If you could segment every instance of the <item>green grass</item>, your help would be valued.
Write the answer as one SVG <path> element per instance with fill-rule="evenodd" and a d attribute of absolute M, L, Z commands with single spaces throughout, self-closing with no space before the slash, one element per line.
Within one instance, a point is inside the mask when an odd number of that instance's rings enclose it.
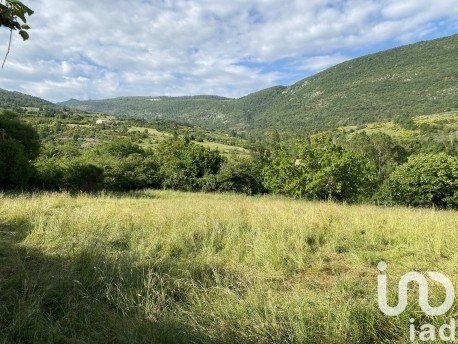
<path fill-rule="evenodd" d="M 211 149 L 219 150 L 223 154 L 248 154 L 249 152 L 248 150 L 241 147 L 221 143 L 217 142 L 207 141 L 194 141 L 195 143 Z M 168 137 L 172 137 L 172 134 L 165 132 L 161 132 L 153 128 L 139 127 L 131 127 L 128 132 L 145 132 L 145 129 L 148 134 L 149 139 L 153 139 L 158 142 Z M 147 144 L 142 145 L 145 147 L 151 146 Z"/>
<path fill-rule="evenodd" d="M 391 208 L 298 201 L 272 197 L 249 197 L 221 194 L 196 194 L 167 191 L 146 191 L 127 194 L 72 195 L 64 193 L 0 194 L 0 343 L 368 343 L 407 343 L 409 317 L 421 317 L 413 302 L 402 316 L 394 318 L 384 316 L 377 308 L 376 286 L 377 264 L 381 258 L 388 262 L 390 290 L 397 294 L 396 278 L 408 271 L 438 270 L 448 275 L 456 285 L 458 278 L 458 212 L 421 209 Z M 445 318 L 426 319 L 422 321 L 441 323 Z M 433 297 L 441 294 L 434 288 Z"/>
<path fill-rule="evenodd" d="M 421 139 L 428 141 L 455 141 L 458 134 L 458 112 L 447 112 L 443 113 L 416 117 L 413 120 L 414 126 L 408 129 L 399 124 L 392 121 L 370 123 L 366 125 L 358 126 L 348 126 L 336 128 L 335 132 L 342 133 L 349 137 L 364 132 L 370 135 L 376 133 L 383 133 L 388 135 L 406 145 L 415 140 Z"/>
<path fill-rule="evenodd" d="M 216 142 L 207 141 L 201 142 L 196 141 L 195 143 L 211 149 L 215 149 L 219 151 L 224 154 L 243 154 L 247 155 L 250 151 L 241 147 L 240 147 L 228 145 Z"/>

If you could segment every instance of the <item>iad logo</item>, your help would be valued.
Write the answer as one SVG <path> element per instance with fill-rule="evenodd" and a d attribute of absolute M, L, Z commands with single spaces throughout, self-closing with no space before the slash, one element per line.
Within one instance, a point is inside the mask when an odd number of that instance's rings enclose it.
<path fill-rule="evenodd" d="M 452 283 L 447 276 L 438 272 L 426 272 L 430 279 L 440 283 L 444 286 L 446 293 L 445 301 L 440 306 L 434 307 L 429 305 L 428 296 L 428 282 L 424 275 L 417 272 L 409 272 L 402 276 L 399 282 L 398 293 L 398 304 L 394 307 L 390 307 L 387 302 L 387 276 L 384 274 L 378 274 L 378 304 L 381 311 L 385 314 L 391 316 L 396 316 L 402 313 L 406 308 L 408 300 L 408 284 L 411 282 L 416 282 L 419 287 L 419 305 L 423 312 L 430 316 L 444 315 L 452 307 L 455 297 L 455 291 Z M 387 264 L 383 261 L 378 263 L 378 268 L 380 272 L 385 272 L 387 268 Z"/>
<path fill-rule="evenodd" d="M 438 282 L 445 288 L 445 300 L 440 306 L 434 307 L 429 304 L 428 297 L 428 282 L 426 278 L 423 274 L 416 272 L 409 272 L 402 276 L 398 285 L 398 304 L 393 307 L 389 306 L 387 300 L 387 277 L 384 272 L 387 270 L 387 264 L 383 261 L 378 262 L 378 269 L 382 274 L 378 274 L 378 306 L 383 313 L 389 316 L 396 316 L 402 313 L 406 309 L 408 301 L 408 286 L 410 282 L 415 282 L 419 288 L 419 303 L 420 307 L 424 313 L 430 316 L 434 316 L 443 315 L 449 311 L 453 305 L 455 298 L 455 292 L 453 284 L 448 277 L 441 273 L 437 272 L 428 272 L 426 273 L 431 280 Z M 449 324 L 443 324 L 439 329 L 438 334 L 440 339 L 446 341 L 455 340 L 455 334 L 456 330 L 455 319 L 451 319 Z M 430 324 L 425 324 L 420 327 L 419 340 L 424 341 L 432 341 L 436 340 L 436 328 Z M 410 338 L 413 342 L 416 338 L 415 319 L 410 319 Z"/>

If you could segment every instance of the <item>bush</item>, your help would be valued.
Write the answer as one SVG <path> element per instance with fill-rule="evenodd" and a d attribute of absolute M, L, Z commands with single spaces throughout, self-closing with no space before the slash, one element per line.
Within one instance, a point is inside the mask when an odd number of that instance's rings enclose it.
<path fill-rule="evenodd" d="M 408 162 L 401 165 L 392 173 L 382 189 L 382 199 L 399 204 L 417 206 L 430 206 L 458 208 L 458 158 L 442 153 L 437 154 L 420 154 L 409 158 Z"/>
<path fill-rule="evenodd" d="M 187 190 L 189 191 L 202 189 L 202 179 L 208 175 L 213 175 L 217 173 L 221 166 L 223 159 L 217 150 L 212 150 L 190 142 L 184 138 L 172 139 L 163 140 L 158 146 L 156 150 L 160 167 L 160 172 L 163 179 L 163 187 L 167 188 Z"/>
<path fill-rule="evenodd" d="M 141 154 L 135 153 L 124 157 L 115 159 L 109 157 L 105 157 L 103 162 L 104 168 L 104 187 L 108 189 L 120 191 L 125 190 L 130 190 L 151 187 L 160 187 L 162 179 L 159 172 L 159 166 L 154 156 L 151 155 L 145 156 Z"/>
<path fill-rule="evenodd" d="M 102 185 L 103 181 L 103 171 L 101 168 L 91 164 L 85 164 L 77 161 L 73 162 L 64 169 L 64 173 L 62 179 L 62 186 L 66 189 L 73 191 L 94 191 L 99 190 Z"/>
<path fill-rule="evenodd" d="M 54 158 L 48 158 L 46 159 L 39 159 L 35 164 L 36 172 L 31 181 L 31 186 L 35 188 L 57 191 L 63 187 L 62 182 L 65 172 L 58 159 Z"/>
<path fill-rule="evenodd" d="M 324 136 L 316 136 L 310 144 L 297 140 L 296 157 L 292 156 L 283 148 L 274 154 L 270 163 L 266 165 L 263 171 L 264 183 L 270 192 L 311 199 L 331 199 L 339 201 L 355 202 L 362 199 L 368 199 L 372 195 L 377 179 L 376 169 L 372 161 L 368 158 L 361 154 L 345 150 L 340 146 L 333 144 L 331 138 Z"/>
<path fill-rule="evenodd" d="M 25 185 L 25 184 L 31 176 L 33 171 L 29 161 L 24 151 L 23 145 L 19 142 L 6 136 L 0 130 L 0 188 L 8 188 Z"/>
<path fill-rule="evenodd" d="M 3 111 L 0 115 L 0 188 L 9 188 L 19 186 L 24 186 L 32 175 L 33 171 L 31 161 L 38 156 L 40 146 L 38 135 L 34 129 L 21 121 L 16 113 L 9 111 Z"/>
<path fill-rule="evenodd" d="M 221 169 L 217 175 L 216 179 L 218 191 L 233 191 L 250 195 L 259 193 L 263 191 L 261 173 L 256 168 L 252 160 L 248 158 L 234 157 L 222 164 Z"/>

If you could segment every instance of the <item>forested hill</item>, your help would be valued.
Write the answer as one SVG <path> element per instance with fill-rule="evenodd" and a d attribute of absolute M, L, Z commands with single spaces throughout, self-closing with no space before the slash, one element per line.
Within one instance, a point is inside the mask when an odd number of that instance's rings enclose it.
<path fill-rule="evenodd" d="M 341 125 L 356 124 L 387 120 L 399 116 L 406 117 L 438 113 L 458 107 L 458 34 L 441 39 L 409 45 L 358 58 L 342 63 L 316 75 L 300 81 L 280 93 L 273 104 L 256 117 L 255 125 L 260 128 L 277 127 L 277 128 L 322 130 Z"/>
<path fill-rule="evenodd" d="M 53 107 L 56 106 L 52 103 L 43 99 L 18 92 L 14 91 L 10 91 L 2 89 L 0 89 L 0 108 L 5 108 L 28 107 L 41 107 L 46 106 Z"/>
<path fill-rule="evenodd" d="M 213 128 L 263 131 L 274 128 L 291 132 L 306 132 L 323 130 L 343 125 L 361 124 L 392 119 L 396 117 L 407 117 L 437 113 L 458 108 L 458 72 L 456 55 L 458 57 L 458 34 L 444 38 L 405 46 L 347 61 L 308 78 L 304 79 L 289 87 L 279 86 L 256 92 L 245 97 L 231 100 L 214 96 L 178 97 L 129 97 L 92 101 L 80 101 L 72 100 L 61 104 L 68 106 L 90 111 L 104 112 L 124 116 L 170 119 Z"/>
<path fill-rule="evenodd" d="M 85 111 L 106 113 L 126 117 L 132 117 L 150 119 L 163 119 L 176 121 L 214 128 L 216 127 L 223 128 L 229 118 L 231 126 L 239 122 L 244 123 L 243 114 L 237 103 L 232 99 L 215 96 L 187 96 L 185 97 L 121 97 L 103 100 L 78 101 L 73 99 L 59 104 L 72 108 L 76 108 Z"/>

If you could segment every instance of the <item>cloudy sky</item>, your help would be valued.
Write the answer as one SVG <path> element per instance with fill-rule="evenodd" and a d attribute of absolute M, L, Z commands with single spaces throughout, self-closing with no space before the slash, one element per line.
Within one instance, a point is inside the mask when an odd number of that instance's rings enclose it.
<path fill-rule="evenodd" d="M 31 39 L 25 43 L 15 34 L 11 52 L 4 69 L 0 71 L 0 88 L 20 91 L 54 101 L 72 99 L 96 99 L 127 95 L 180 95 L 213 94 L 238 97 L 263 88 L 279 84 L 288 85 L 304 77 L 350 58 L 408 43 L 445 36 L 458 32 L 458 7 L 455 0 L 294 0 L 288 1 L 266 0 L 34 0 L 22 0 L 36 12 L 29 20 Z M 7 49 L 8 34 L 4 28 L 0 34 L 0 54 Z"/>

